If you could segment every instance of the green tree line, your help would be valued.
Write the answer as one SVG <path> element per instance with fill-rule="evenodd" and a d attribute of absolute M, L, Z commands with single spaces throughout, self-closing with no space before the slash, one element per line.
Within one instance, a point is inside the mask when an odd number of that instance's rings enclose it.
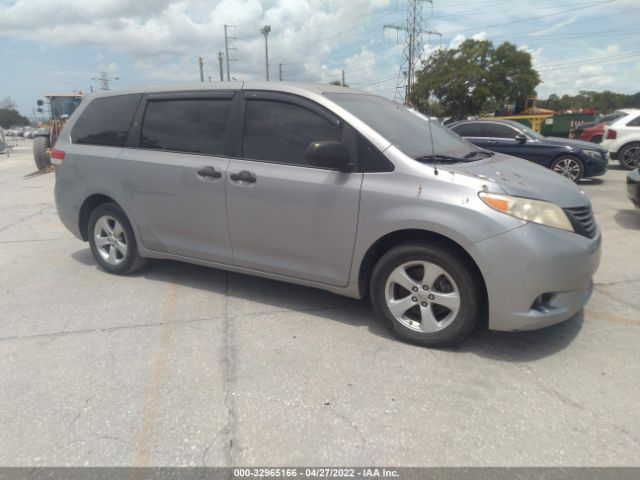
<path fill-rule="evenodd" d="M 538 100 L 538 106 L 550 109 L 557 111 L 562 110 L 574 110 L 584 108 L 591 108 L 600 113 L 609 113 L 618 109 L 625 108 L 640 108 L 640 92 L 633 94 L 623 94 L 617 93 L 607 90 L 600 92 L 585 90 L 581 90 L 578 95 L 567 95 L 559 96 L 555 94 L 551 94 L 547 100 Z"/>

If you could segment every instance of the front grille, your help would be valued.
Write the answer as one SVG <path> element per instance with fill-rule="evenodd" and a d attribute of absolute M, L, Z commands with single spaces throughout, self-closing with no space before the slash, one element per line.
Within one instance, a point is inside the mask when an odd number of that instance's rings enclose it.
<path fill-rule="evenodd" d="M 585 206 L 581 207 L 565 208 L 564 210 L 572 224 L 576 233 L 589 238 L 594 238 L 597 232 L 597 227 L 591 206 Z"/>

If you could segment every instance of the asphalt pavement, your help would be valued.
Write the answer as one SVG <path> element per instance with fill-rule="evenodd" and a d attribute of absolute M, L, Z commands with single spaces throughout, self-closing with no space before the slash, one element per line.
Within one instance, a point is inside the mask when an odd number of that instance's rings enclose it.
<path fill-rule="evenodd" d="M 21 141 L 10 157 L 0 156 L 0 466 L 250 466 L 359 465 L 420 466 L 640 466 L 640 261 L 640 210 L 634 210 L 624 194 L 625 172 L 614 163 L 605 177 L 581 185 L 591 198 L 604 237 L 602 261 L 593 297 L 582 313 L 563 323 L 540 331 L 521 333 L 476 332 L 457 349 L 427 349 L 405 344 L 391 337 L 375 318 L 368 304 L 316 290 L 169 261 L 154 261 L 138 274 L 123 278 L 101 272 L 86 245 L 71 235 L 58 220 L 52 196 L 54 173 L 36 174 L 29 141 Z"/>

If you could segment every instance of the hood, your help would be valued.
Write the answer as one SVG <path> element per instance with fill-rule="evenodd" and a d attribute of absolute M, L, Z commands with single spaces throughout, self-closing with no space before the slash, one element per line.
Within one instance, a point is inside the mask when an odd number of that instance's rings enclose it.
<path fill-rule="evenodd" d="M 597 151 L 605 152 L 605 150 L 600 146 L 591 142 L 574 139 L 561 138 L 557 137 L 544 137 L 541 141 L 548 144 L 562 146 L 569 146 L 573 148 L 580 149 L 596 150 Z"/>
<path fill-rule="evenodd" d="M 482 178 L 486 177 L 494 181 L 506 194 L 551 202 L 565 208 L 589 205 L 589 201 L 587 197 L 573 182 L 559 174 L 529 161 L 501 154 L 495 154 L 494 156 L 484 160 L 451 166 L 450 170 L 465 174 Z"/>

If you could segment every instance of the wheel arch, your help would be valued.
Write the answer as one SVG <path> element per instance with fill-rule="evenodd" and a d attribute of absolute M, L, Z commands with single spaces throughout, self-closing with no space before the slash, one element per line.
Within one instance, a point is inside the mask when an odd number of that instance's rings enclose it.
<path fill-rule="evenodd" d="M 617 151 L 616 152 L 616 157 L 619 161 L 620 160 L 619 156 L 622 150 L 627 147 L 633 144 L 636 144 L 640 146 L 640 139 L 631 139 L 619 147 Z"/>
<path fill-rule="evenodd" d="M 92 212 L 99 206 L 105 203 L 113 203 L 117 205 L 121 208 L 119 204 L 114 199 L 107 195 L 103 194 L 92 194 L 84 200 L 79 212 L 78 223 L 80 233 L 82 240 L 87 241 L 88 239 L 88 222 Z"/>
<path fill-rule="evenodd" d="M 429 230 L 413 229 L 403 229 L 388 233 L 376 240 L 367 250 L 360 265 L 360 269 L 358 273 L 360 296 L 365 297 L 368 293 L 370 276 L 378 260 L 387 252 L 398 245 L 410 243 L 421 243 L 440 246 L 455 252 L 473 271 L 480 283 L 485 309 L 488 301 L 487 291 L 484 277 L 478 265 L 470 254 L 458 243 L 450 238 L 438 233 Z"/>
<path fill-rule="evenodd" d="M 578 154 L 573 151 L 569 152 L 560 151 L 553 157 L 550 163 L 550 167 L 559 159 L 563 157 L 570 157 L 575 159 L 578 160 L 583 167 L 584 169 L 584 162 L 580 157 Z"/>

